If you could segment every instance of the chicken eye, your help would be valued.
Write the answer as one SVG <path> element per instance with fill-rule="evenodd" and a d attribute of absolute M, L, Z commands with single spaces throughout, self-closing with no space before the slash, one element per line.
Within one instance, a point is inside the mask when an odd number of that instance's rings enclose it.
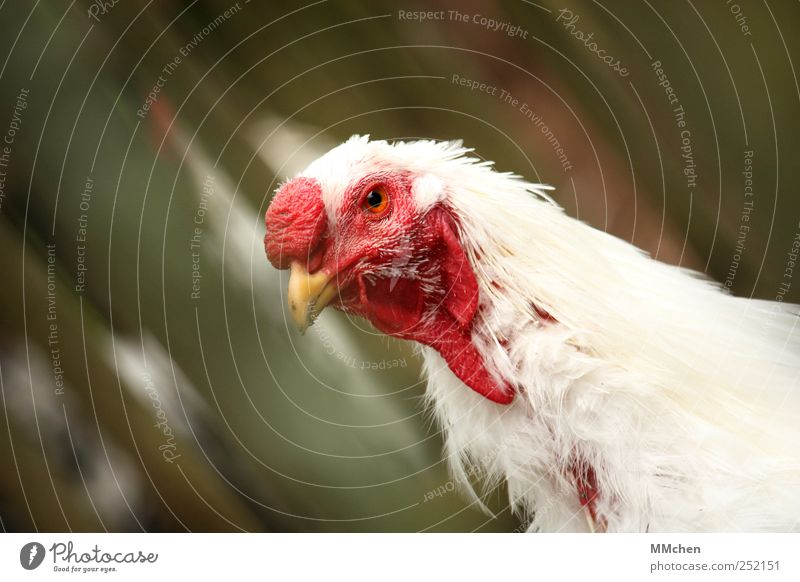
<path fill-rule="evenodd" d="M 379 214 L 385 211 L 388 205 L 388 196 L 382 191 L 378 189 L 372 189 L 364 199 L 363 205 L 364 209 L 374 214 Z"/>

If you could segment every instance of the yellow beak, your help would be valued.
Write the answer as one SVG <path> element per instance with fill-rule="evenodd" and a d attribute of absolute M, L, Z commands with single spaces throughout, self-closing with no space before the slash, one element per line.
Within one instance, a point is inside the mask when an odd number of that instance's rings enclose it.
<path fill-rule="evenodd" d="M 335 283 L 327 274 L 320 272 L 309 274 L 305 267 L 297 262 L 292 262 L 290 269 L 290 277 L 288 285 L 288 303 L 291 315 L 300 332 L 304 333 L 328 303 L 336 297 L 338 289 Z"/>

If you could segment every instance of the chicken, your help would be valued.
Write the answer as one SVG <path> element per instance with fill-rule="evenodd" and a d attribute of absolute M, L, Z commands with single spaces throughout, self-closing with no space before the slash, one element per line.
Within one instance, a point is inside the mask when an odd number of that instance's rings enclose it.
<path fill-rule="evenodd" d="M 366 318 L 382 333 L 419 343 L 427 380 L 426 399 L 441 426 L 452 473 L 478 504 L 481 500 L 469 480 L 476 470 L 490 485 L 506 480 L 510 503 L 533 531 L 787 531 L 800 529 L 800 322 L 798 306 L 734 297 L 699 274 L 655 261 L 630 244 L 568 217 L 546 193 L 551 188 L 494 170 L 491 163 L 477 160 L 458 142 L 423 141 L 391 143 L 355 136 L 312 163 L 303 173 L 281 185 L 266 213 L 265 251 L 274 268 L 291 270 L 287 296 L 292 318 L 303 332 L 326 305 Z"/>

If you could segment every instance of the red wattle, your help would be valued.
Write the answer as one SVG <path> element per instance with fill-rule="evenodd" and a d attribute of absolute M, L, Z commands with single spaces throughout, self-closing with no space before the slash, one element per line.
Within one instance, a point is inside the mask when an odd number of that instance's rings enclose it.
<path fill-rule="evenodd" d="M 368 319 L 382 332 L 397 337 L 413 340 L 433 348 L 444 358 L 452 372 L 466 385 L 491 401 L 501 404 L 511 403 L 515 395 L 514 389 L 490 374 L 472 339 L 473 322 L 478 310 L 479 288 L 470 263 L 455 233 L 452 220 L 443 208 L 430 211 L 426 220 L 431 238 L 426 244 L 432 272 L 422 275 L 420 279 L 380 279 L 360 282 L 360 306 L 355 310 Z M 439 276 L 438 293 L 424 292 L 421 280 L 431 279 Z"/>
<path fill-rule="evenodd" d="M 508 404 L 513 401 L 515 394 L 513 388 L 501 381 L 499 382 L 489 374 L 482 357 L 474 346 L 471 337 L 451 327 L 449 332 L 440 337 L 435 339 L 431 345 L 442 355 L 452 372 L 465 384 L 489 400 L 501 404 Z"/>

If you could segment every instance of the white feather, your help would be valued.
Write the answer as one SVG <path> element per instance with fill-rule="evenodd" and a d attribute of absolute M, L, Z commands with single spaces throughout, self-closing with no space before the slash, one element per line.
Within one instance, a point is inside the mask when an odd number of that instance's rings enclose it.
<path fill-rule="evenodd" d="M 796 306 L 733 297 L 697 273 L 657 262 L 631 245 L 569 217 L 546 195 L 547 186 L 532 184 L 469 156 L 460 143 L 424 141 L 392 144 L 355 137 L 312 164 L 304 174 L 320 179 L 330 218 L 334 218 L 348 182 L 377 169 L 410 171 L 424 181 L 414 188 L 421 211 L 440 199 L 459 217 L 461 239 L 480 283 L 480 307 L 472 338 L 490 369 L 521 389 L 511 406 L 495 405 L 463 385 L 434 350 L 423 348 L 430 403 L 445 432 L 446 448 L 455 476 L 468 486 L 468 466 L 477 464 L 490 483 L 506 479 L 512 505 L 530 520 L 530 530 L 586 531 L 588 527 L 570 471 L 576 464 L 594 469 L 600 494 L 595 508 L 607 531 L 800 531 L 800 320 Z M 543 322 L 533 304 L 547 311 L 558 323 Z"/>

